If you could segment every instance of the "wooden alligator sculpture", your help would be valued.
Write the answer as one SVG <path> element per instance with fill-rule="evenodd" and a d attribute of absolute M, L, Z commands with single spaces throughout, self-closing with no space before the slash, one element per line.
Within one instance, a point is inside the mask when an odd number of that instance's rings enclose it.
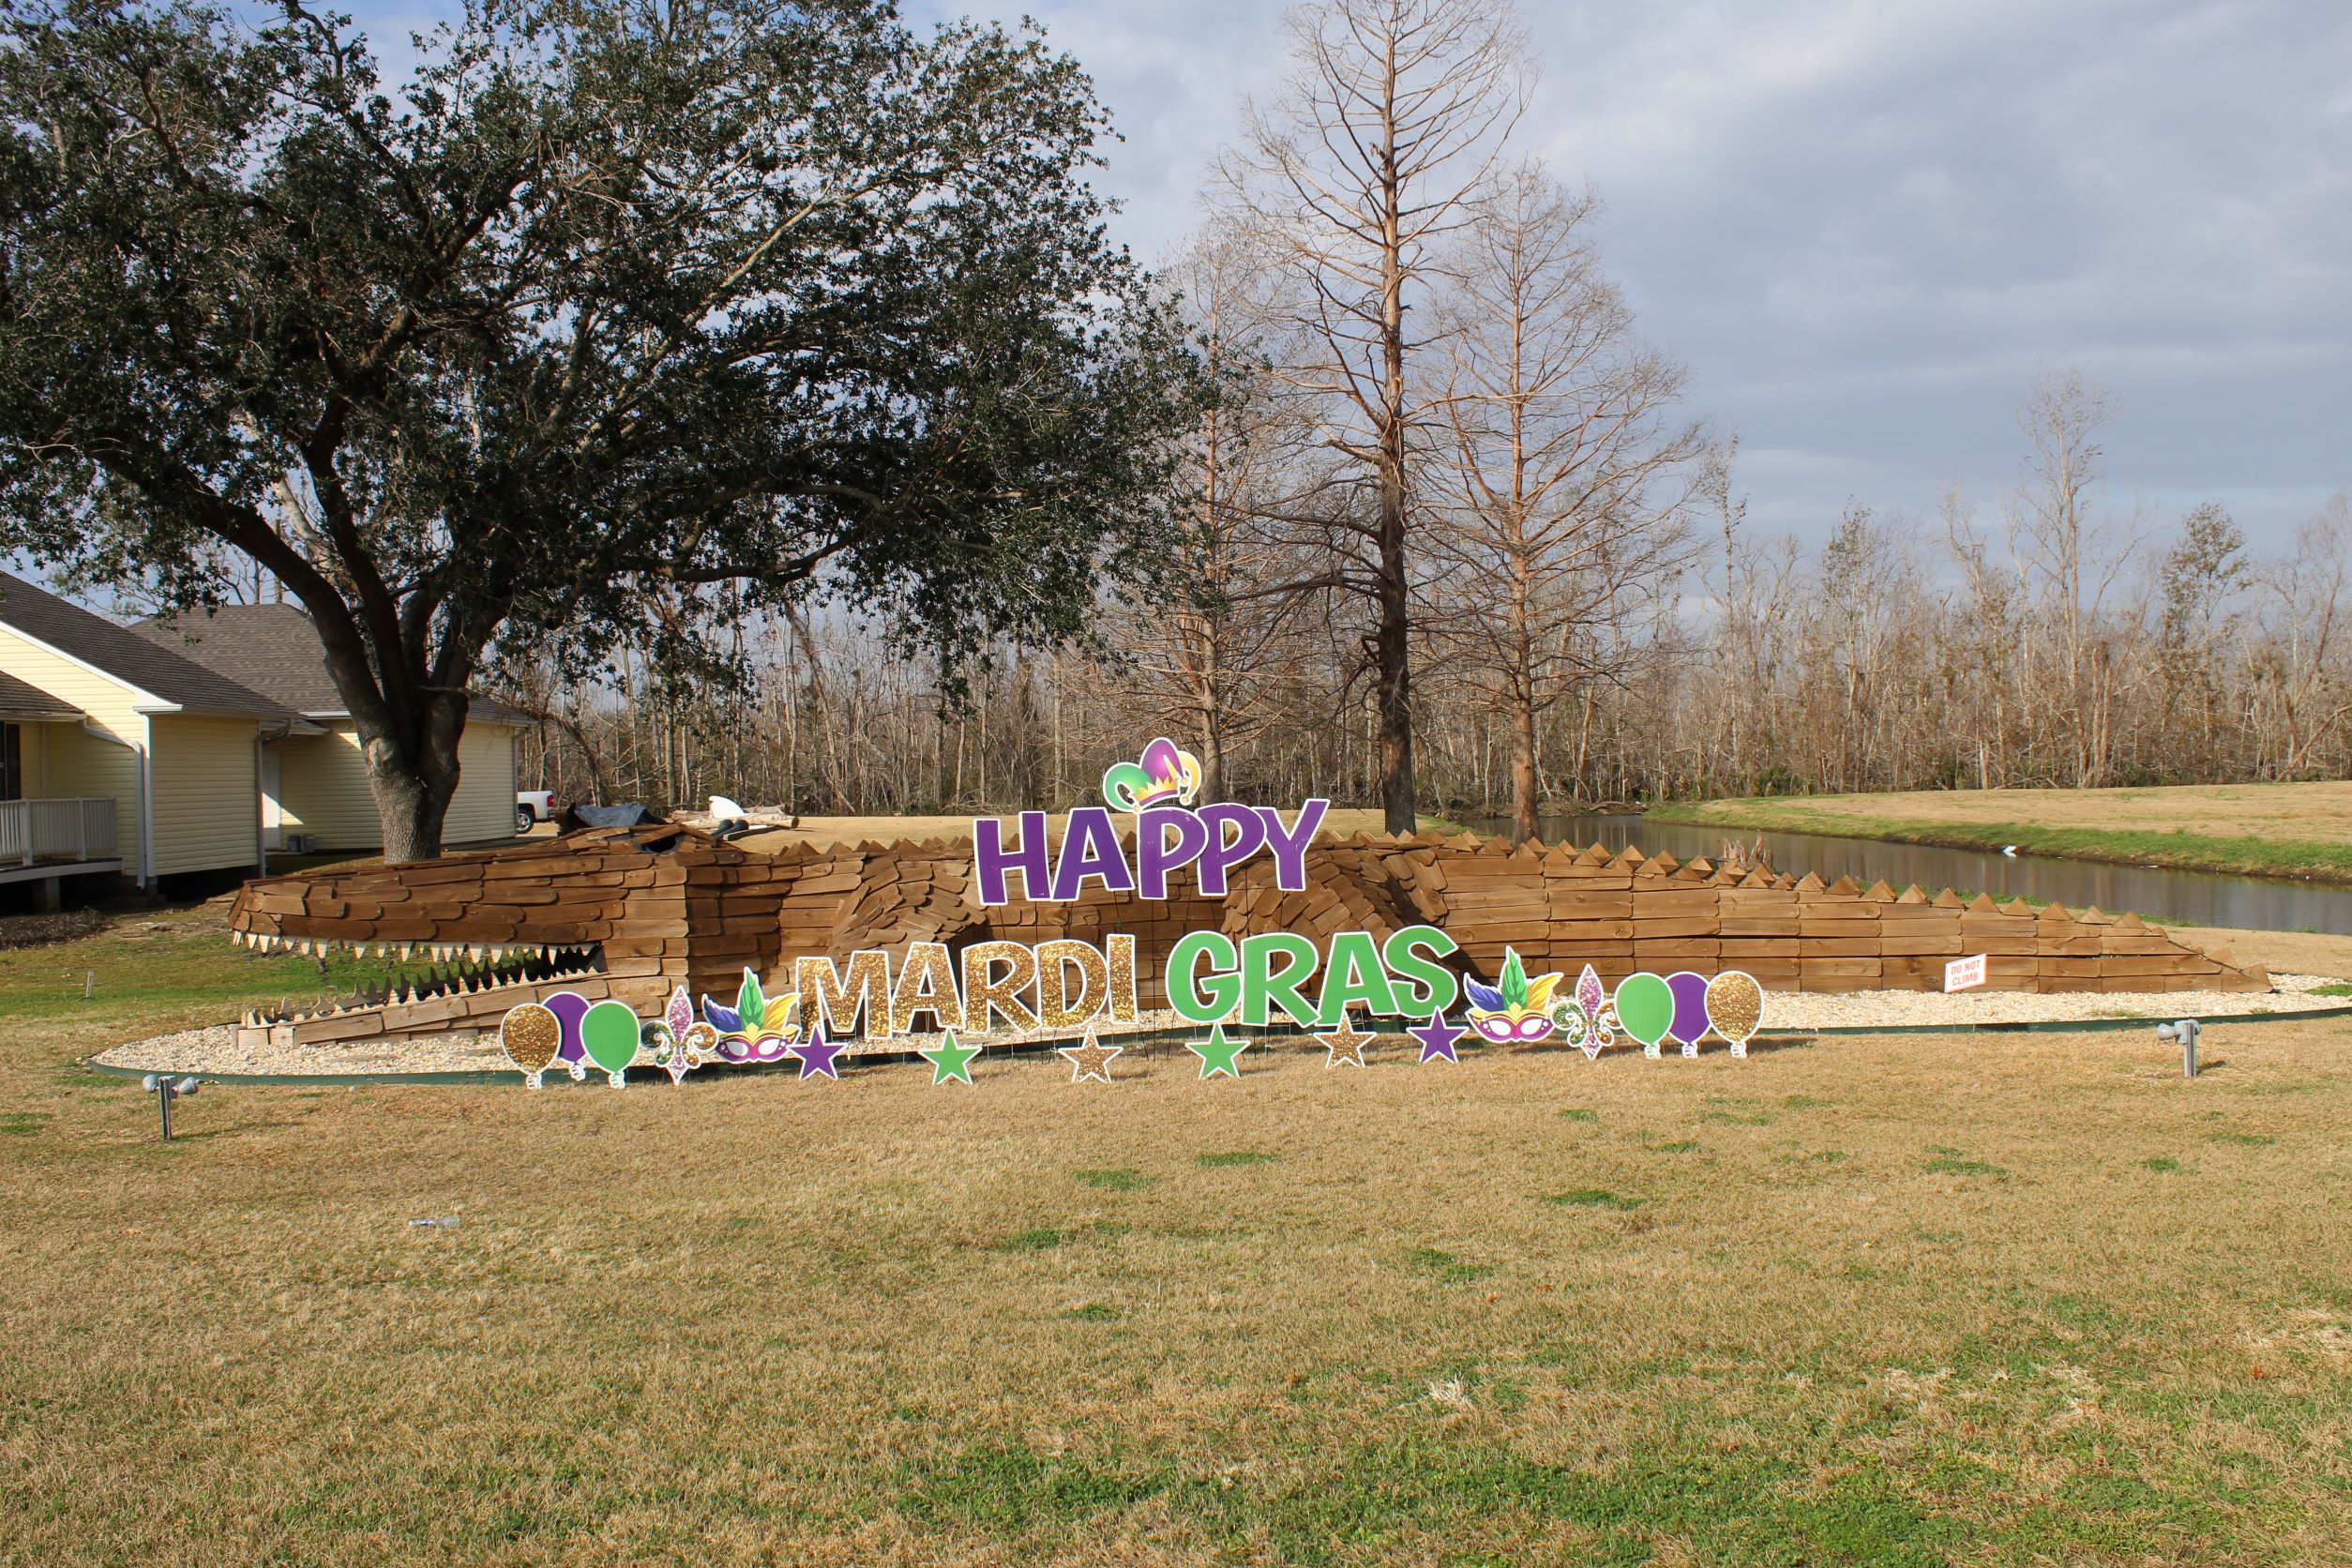
<path fill-rule="evenodd" d="M 1511 946 L 1530 967 L 1574 971 L 1590 962 L 1610 985 L 1631 972 L 1743 970 L 1774 990 L 1938 989 L 1950 957 L 1987 955 L 1987 989 L 2032 991 L 2269 990 L 2266 972 L 2198 950 L 2133 917 L 1855 884 L 1572 846 L 1511 845 L 1472 834 L 1321 837 L 1305 852 L 1306 887 L 1286 893 L 1263 859 L 1232 873 L 1225 898 L 1208 897 L 1180 870 L 1160 901 L 1096 889 L 1071 902 L 981 906 L 973 893 L 972 845 L 955 840 L 761 849 L 672 824 L 600 830 L 424 862 L 266 878 L 246 884 L 230 914 L 235 940 L 268 951 L 368 949 L 400 962 L 394 985 L 320 1011 L 248 1016 L 241 1028 L 281 1046 L 490 1030 L 511 1006 L 561 990 L 617 999 L 654 1017 L 675 987 L 732 996 L 743 971 L 787 976 L 797 957 L 932 942 L 1136 937 L 1138 998 L 1144 1008 L 1165 1005 L 1161 962 L 1185 931 L 1335 933 L 1435 924 L 1461 945 L 1453 961 L 1469 976 L 1492 982 Z"/>

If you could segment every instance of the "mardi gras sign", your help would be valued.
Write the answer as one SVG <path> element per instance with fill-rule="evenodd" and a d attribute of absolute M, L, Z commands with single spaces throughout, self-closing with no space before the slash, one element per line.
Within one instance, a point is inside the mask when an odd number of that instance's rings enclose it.
<path fill-rule="evenodd" d="M 1048 852 L 1047 812 L 1020 812 L 1017 845 L 1008 849 L 1001 818 L 972 820 L 974 867 L 980 900 L 991 908 L 1012 902 L 1009 876 L 1019 873 L 1023 896 L 1032 902 L 1071 902 L 1082 897 L 1089 878 L 1108 889 L 1165 900 L 1170 873 L 1192 865 L 1203 896 L 1225 897 L 1229 872 L 1262 852 L 1272 855 L 1279 889 L 1297 892 L 1305 887 L 1304 854 L 1330 807 L 1327 799 L 1306 799 L 1288 822 L 1272 807 L 1219 804 L 1190 810 L 1200 779 L 1198 761 L 1163 736 L 1147 747 L 1139 763 L 1117 763 L 1103 776 L 1104 807 L 1081 806 L 1069 811 L 1059 853 Z M 1115 811 L 1134 814 L 1133 861 L 1119 833 Z"/>
<path fill-rule="evenodd" d="M 501 1025 L 500 1043 L 532 1087 L 559 1061 L 578 1081 L 593 1063 L 619 1088 L 629 1066 L 648 1062 L 677 1081 L 697 1067 L 800 1061 L 802 1077 L 837 1077 L 833 1059 L 852 1036 L 875 1045 L 915 1033 L 920 1023 L 943 1033 L 957 1081 L 971 1081 L 965 1064 L 979 1048 L 954 1046 L 955 1032 L 986 1033 L 1002 1024 L 1021 1034 L 1087 1028 L 1090 1052 L 1096 1023 L 1138 1024 L 1133 938 L 1113 935 L 1103 951 L 1080 941 L 973 943 L 957 963 L 943 943 L 910 943 L 901 957 L 881 949 L 857 951 L 844 971 L 826 956 L 797 960 L 798 990 L 772 996 L 748 970 L 731 1005 L 704 995 L 700 1018 L 681 987 L 658 1019 L 640 1021 L 624 1003 L 563 992 L 511 1009 Z M 1265 933 L 1236 942 L 1217 932 L 1190 932 L 1171 951 L 1168 980 L 1170 1007 L 1186 1021 L 1210 1026 L 1218 1044 L 1227 1026 L 1264 1029 L 1277 1021 L 1354 1038 L 1353 1017 L 1428 1021 L 1410 1032 L 1424 1044 L 1421 1061 L 1458 1061 L 1454 1042 L 1467 1033 L 1490 1045 L 1529 1047 L 1555 1037 L 1594 1059 L 1622 1032 L 1655 1058 L 1667 1039 L 1693 1056 L 1709 1032 L 1725 1038 L 1739 1057 L 1761 1024 L 1762 989 L 1744 972 L 1628 975 L 1609 997 L 1590 964 L 1570 990 L 1561 972 L 1530 977 L 1515 950 L 1508 949 L 1497 986 L 1457 978 L 1439 961 L 1456 948 L 1440 928 L 1409 927 L 1380 942 L 1368 932 L 1337 933 L 1324 948 L 1294 933 Z M 1466 996 L 1466 1029 L 1445 1017 Z"/>
<path fill-rule="evenodd" d="M 834 1058 L 853 1034 L 874 1044 L 912 1033 L 926 1016 L 943 1042 L 924 1053 L 939 1082 L 967 1082 L 977 1048 L 957 1046 L 956 1032 L 1087 1030 L 1085 1047 L 1068 1048 L 1078 1077 L 1108 1082 L 1111 1048 L 1095 1043 L 1096 1022 L 1138 1022 L 1135 938 L 1113 933 L 1099 947 L 1083 941 L 972 942 L 957 954 L 939 942 L 852 953 L 846 971 L 825 955 L 796 958 L 792 990 L 771 995 L 747 969 L 731 1005 L 704 995 L 700 1015 L 680 987 L 658 1019 L 640 1021 L 624 1003 L 562 991 L 511 1010 L 499 1032 L 506 1054 L 534 1088 L 558 1061 L 579 1080 L 592 1063 L 621 1087 L 627 1067 L 647 1060 L 677 1080 L 699 1066 L 801 1061 L 801 1077 L 836 1077 Z M 1525 1047 L 1558 1037 L 1595 1058 L 1622 1030 L 1654 1058 L 1668 1038 L 1691 1055 L 1711 1030 L 1741 1055 L 1760 1024 L 1762 991 L 1748 974 L 1631 974 L 1609 996 L 1589 963 L 1571 989 L 1562 972 L 1532 976 L 1510 947 L 1494 986 L 1459 978 L 1442 963 L 1458 946 L 1440 927 L 1416 924 L 1381 939 L 1367 931 L 1338 932 L 1321 942 L 1296 933 L 1188 932 L 1173 944 L 1165 966 L 1169 1006 L 1185 1021 L 1210 1027 L 1209 1040 L 1187 1045 L 1220 1075 L 1238 1076 L 1229 1025 L 1265 1029 L 1277 1018 L 1347 1044 L 1345 1061 L 1364 1064 L 1352 1016 L 1428 1021 L 1410 1032 L 1423 1046 L 1421 1061 L 1458 1061 L 1454 1042 L 1467 1033 L 1490 1045 Z M 983 903 L 1007 904 L 1014 871 L 1031 900 L 1073 901 L 1094 878 L 1108 889 L 1165 899 L 1170 872 L 1193 865 L 1201 893 L 1224 897 L 1232 867 L 1265 851 L 1283 891 L 1304 889 L 1304 855 L 1330 804 L 1308 799 L 1288 822 L 1273 808 L 1222 804 L 1191 810 L 1202 779 L 1199 761 L 1162 736 L 1134 763 L 1116 763 L 1102 777 L 1106 806 L 1073 809 L 1058 852 L 1048 850 L 1046 813 L 1020 813 L 1018 844 L 1008 849 L 1000 819 L 973 821 L 974 865 Z M 1133 863 L 1111 812 L 1134 814 Z M 1467 995 L 1467 1027 L 1449 1024 L 1445 1015 Z"/>

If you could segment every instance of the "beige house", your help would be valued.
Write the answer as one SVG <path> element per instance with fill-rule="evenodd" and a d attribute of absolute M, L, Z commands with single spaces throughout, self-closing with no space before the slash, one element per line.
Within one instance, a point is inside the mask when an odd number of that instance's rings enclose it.
<path fill-rule="evenodd" d="M 381 846 L 381 835 L 347 715 L 332 701 L 315 704 L 318 686 L 333 693 L 309 621 L 291 606 L 241 607 L 197 619 L 193 629 L 119 626 L 13 576 L 0 571 L 0 883 L 39 881 L 53 900 L 61 877 L 117 873 L 140 883 L 262 868 L 266 852 L 309 834 L 308 848 L 360 850 Z M 464 775 L 445 829 L 451 843 L 508 837 L 514 832 L 514 740 L 521 716 L 477 701 L 460 752 Z M 221 670 L 247 644 L 265 645 L 290 669 L 297 632 L 308 640 L 312 713 Z"/>
<path fill-rule="evenodd" d="M 230 607 L 132 626 L 135 633 L 280 704 L 302 719 L 301 725 L 280 737 L 264 739 L 260 757 L 261 831 L 265 848 L 330 851 L 381 849 L 381 822 L 367 780 L 357 731 L 330 675 L 313 623 L 299 607 L 283 603 Z M 460 780 L 445 821 L 444 840 L 454 847 L 512 837 L 517 828 L 515 742 L 528 716 L 492 700 L 475 697 L 460 744 Z"/>

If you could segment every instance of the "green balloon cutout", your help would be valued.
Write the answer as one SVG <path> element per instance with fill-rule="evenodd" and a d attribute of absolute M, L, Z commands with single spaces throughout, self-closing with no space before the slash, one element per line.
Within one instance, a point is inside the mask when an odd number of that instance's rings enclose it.
<path fill-rule="evenodd" d="M 1666 979 L 1647 972 L 1631 974 L 1617 987 L 1614 1001 L 1619 1025 L 1642 1044 L 1646 1053 L 1654 1054 L 1671 1026 L 1675 1002 Z"/>
<path fill-rule="evenodd" d="M 594 1003 L 581 1017 L 580 1034 L 587 1055 L 599 1067 L 607 1071 L 615 1086 L 622 1084 L 624 1070 L 636 1059 L 641 1040 L 640 1023 L 632 1009 L 621 1002 L 606 1000 Z"/>

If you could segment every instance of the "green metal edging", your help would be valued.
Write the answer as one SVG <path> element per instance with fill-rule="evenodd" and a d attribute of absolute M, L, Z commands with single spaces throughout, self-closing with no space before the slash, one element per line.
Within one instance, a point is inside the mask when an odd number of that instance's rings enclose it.
<path fill-rule="evenodd" d="M 137 1079 L 150 1073 L 197 1077 L 206 1082 L 272 1086 L 481 1085 L 516 1083 L 519 1076 L 513 1068 L 414 1073 L 317 1074 L 313 1075 L 212 1073 L 200 1070 L 118 1066 L 84 1058 L 78 1065 L 94 1074 Z M 1823 1036 L 2099 1033 L 2150 1028 L 2174 1019 L 2158 1014 L 2133 1018 L 1953 1024 L 1855 1025 L 1762 1030 L 1753 1039 L 1767 1042 L 1802 1041 Z M 2188 1015 L 2203 1025 L 2284 1022 L 2342 1018 L 2352 1014 L 2352 1003 L 2327 1008 L 2218 1015 Z M 1189 1025 L 1097 1035 L 1102 1043 L 1131 1047 L 1170 1044 L 1195 1033 L 1199 1026 Z M 923 1060 L 916 1052 L 844 1053 L 840 1064 L 854 1067 L 905 1064 Z M 797 1063 L 781 1061 L 729 1066 L 713 1076 L 715 1080 L 797 1069 Z M 1258 1040 L 1305 1039 L 1315 1032 L 1304 1027 L 1272 1027 L 1245 1031 Z M 1045 1055 L 1059 1048 L 1043 1041 L 1003 1048 L 998 1056 Z M 575 1085 L 569 1075 L 550 1070 L 544 1082 L 550 1087 Z M 578 1087 L 602 1087 L 603 1075 L 593 1068 Z M 657 1082 L 658 1069 L 649 1069 L 640 1082 Z M 1477 1054 L 1484 1048 L 1466 1043 L 1465 1048 Z"/>

